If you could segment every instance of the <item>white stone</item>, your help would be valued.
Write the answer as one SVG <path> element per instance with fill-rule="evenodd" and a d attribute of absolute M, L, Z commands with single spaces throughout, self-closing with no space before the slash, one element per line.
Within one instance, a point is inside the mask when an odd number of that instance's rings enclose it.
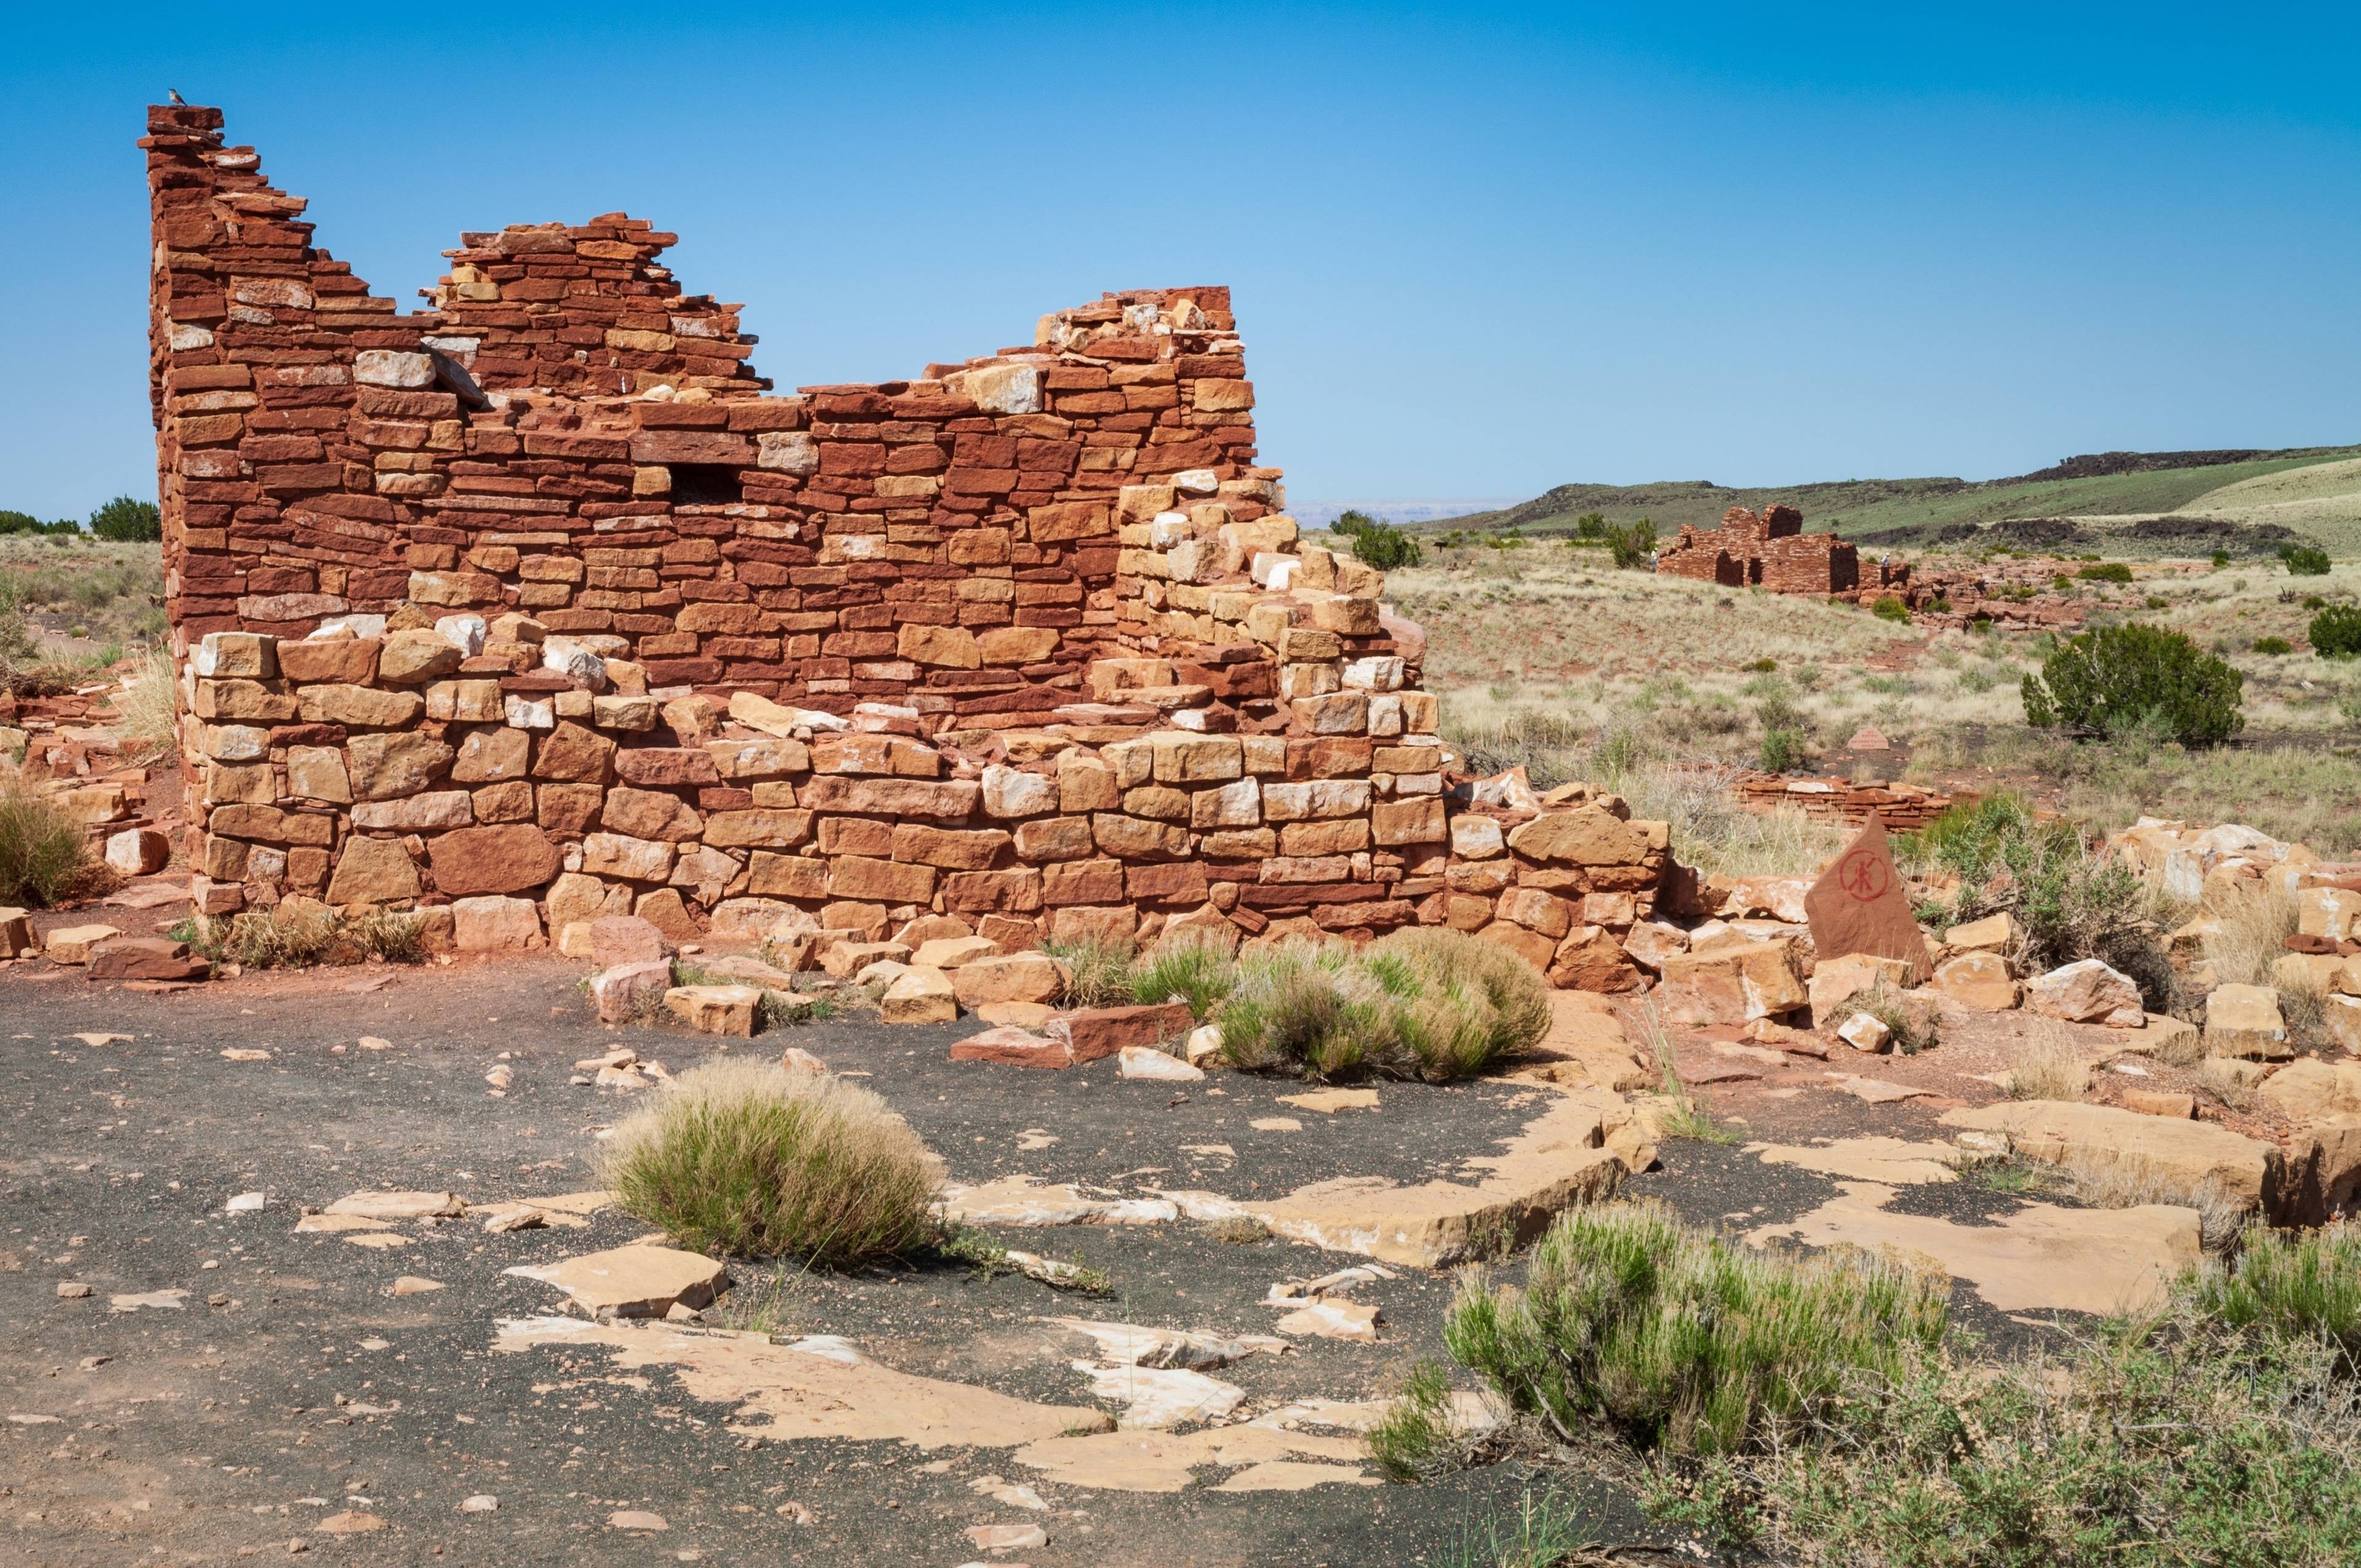
<path fill-rule="evenodd" d="M 482 652 L 488 631 L 487 622 L 482 615 L 469 613 L 441 617 L 434 624 L 434 631 L 461 651 L 463 656 L 473 657 Z"/>
<path fill-rule="evenodd" d="M 1891 1042 L 1892 1031 L 1885 1024 L 1868 1013 L 1856 1011 L 1837 1031 L 1839 1036 L 1858 1050 L 1873 1054 L 1884 1051 Z"/>
<path fill-rule="evenodd" d="M 986 814 L 1006 819 L 1054 813 L 1059 807 L 1059 784 L 1054 776 L 1031 773 L 995 762 L 983 770 L 983 803 Z"/>
<path fill-rule="evenodd" d="M 357 352 L 353 370 L 354 379 L 360 384 L 415 390 L 432 386 L 436 377 L 432 358 L 428 354 L 386 349 L 364 349 Z"/>
<path fill-rule="evenodd" d="M 1154 1047 L 1126 1047 L 1119 1053 L 1119 1075 L 1125 1079 L 1183 1081 L 1201 1080 L 1205 1075 L 1201 1069 Z"/>
<path fill-rule="evenodd" d="M 1041 412 L 1041 380 L 1038 367 L 1029 365 L 1007 365 L 982 368 L 964 373 L 962 389 L 983 412 L 998 414 L 1026 414 Z"/>

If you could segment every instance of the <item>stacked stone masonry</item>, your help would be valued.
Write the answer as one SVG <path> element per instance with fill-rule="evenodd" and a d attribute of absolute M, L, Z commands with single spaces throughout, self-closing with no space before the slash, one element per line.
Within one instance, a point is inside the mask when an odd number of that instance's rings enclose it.
<path fill-rule="evenodd" d="M 430 930 L 466 948 L 554 943 L 603 914 L 641 913 L 669 932 L 884 931 L 939 915 L 1011 948 L 1093 936 L 1142 939 L 1194 925 L 1244 939 L 1441 924 L 1488 933 L 1571 985 L 1644 984 L 1620 943 L 1669 882 L 1666 830 L 1582 790 L 1507 799 L 1446 772 L 1433 697 L 1418 689 L 1423 637 L 1383 606 L 1380 573 L 1300 541 L 1273 467 L 1260 465 L 1242 348 L 1224 288 L 1131 291 L 1041 318 L 1030 343 L 896 381 L 771 391 L 732 305 L 685 292 L 657 259 L 675 237 L 622 215 L 467 235 L 422 311 L 402 314 L 313 243 L 302 202 L 266 184 L 253 149 L 225 146 L 217 109 L 151 107 L 146 148 L 154 214 L 152 366 L 167 569 L 200 909 L 217 916 L 300 899 L 435 911 Z"/>
<path fill-rule="evenodd" d="M 1660 553 L 1657 568 L 1662 573 L 1732 587 L 1758 586 L 1774 592 L 1827 595 L 1849 592 L 1861 587 L 1857 549 L 1831 534 L 1805 534 L 1802 513 L 1791 507 L 1768 504 L 1760 514 L 1740 506 L 1729 508 L 1719 530 L 1702 531 L 1685 524 L 1673 543 Z"/>

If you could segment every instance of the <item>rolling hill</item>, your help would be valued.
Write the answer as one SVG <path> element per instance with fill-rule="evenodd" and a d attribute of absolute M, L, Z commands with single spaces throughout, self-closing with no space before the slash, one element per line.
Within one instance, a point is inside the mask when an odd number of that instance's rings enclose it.
<path fill-rule="evenodd" d="M 2268 554 L 2291 538 L 2317 541 L 2337 555 L 2361 554 L 2361 446 L 2292 449 L 2086 455 L 2034 473 L 1984 482 L 1942 477 L 1843 480 L 1784 487 L 1731 488 L 1700 480 L 1620 486 L 1568 484 L 1517 506 L 1422 524 L 1419 532 L 1453 529 L 1554 532 L 1570 529 L 1577 516 L 1596 510 L 1616 523 L 1651 518 L 1666 535 L 1684 523 L 1713 528 L 1729 506 L 1793 505 L 1804 513 L 1807 531 L 1839 531 L 1860 544 L 1909 547 L 1982 543 L 2032 548 L 2102 547 L 2117 554 Z"/>

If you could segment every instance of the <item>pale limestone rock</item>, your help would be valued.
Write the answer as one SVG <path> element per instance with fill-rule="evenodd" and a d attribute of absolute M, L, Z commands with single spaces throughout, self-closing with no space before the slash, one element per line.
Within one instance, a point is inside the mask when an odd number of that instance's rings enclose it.
<path fill-rule="evenodd" d="M 2067 964 L 2025 982 L 2023 1005 L 2026 1011 L 2063 1021 L 2099 1024 L 2114 1027 L 2141 1027 L 2146 1018 L 2138 991 L 2131 980 L 2095 957 Z"/>
<path fill-rule="evenodd" d="M 2276 992 L 2268 987 L 2244 984 L 2226 984 L 2216 987 L 2207 997 L 2204 1041 L 2209 1055 L 2266 1060 L 2283 1059 L 2292 1054 Z"/>

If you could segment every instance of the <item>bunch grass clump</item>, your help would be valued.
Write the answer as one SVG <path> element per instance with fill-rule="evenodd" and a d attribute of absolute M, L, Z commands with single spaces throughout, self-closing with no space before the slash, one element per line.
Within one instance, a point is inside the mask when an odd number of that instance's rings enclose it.
<path fill-rule="evenodd" d="M 91 852 L 83 826 L 48 795 L 12 773 L 0 780 L 0 905 L 38 907 L 50 905 L 101 888 L 112 874 Z"/>
<path fill-rule="evenodd" d="M 284 969 L 359 964 L 375 959 L 392 963 L 416 964 L 426 958 L 423 925 L 416 916 L 390 910 L 371 910 L 354 916 L 324 905 L 308 908 L 282 906 L 277 910 L 247 912 L 226 918 L 186 919 L 173 927 L 170 935 L 217 964 L 233 962 L 247 969 Z"/>
<path fill-rule="evenodd" d="M 600 1178 L 627 1212 L 664 1230 L 690 1250 L 733 1256 L 797 1255 L 818 1266 L 837 1266 L 908 1254 L 934 1241 L 938 1228 L 932 1207 L 941 1180 L 939 1165 L 906 1123 L 872 1091 L 831 1075 L 790 1073 L 772 1062 L 726 1058 L 686 1071 L 615 1130 L 600 1152 Z"/>
<path fill-rule="evenodd" d="M 1444 1082 L 1525 1051 L 1547 1032 L 1551 1017 L 1546 981 L 1529 963 L 1501 947 L 1448 929 L 1423 927 L 1398 932 L 1361 948 L 1345 942 L 1293 940 L 1242 954 L 1218 1016 L 1227 1058 L 1237 1067 L 1323 1080 L 1367 1073 Z"/>
<path fill-rule="evenodd" d="M 1066 964 L 1071 972 L 1063 1001 L 1070 1007 L 1087 1008 L 1129 1004 L 1137 999 L 1132 986 L 1133 967 L 1137 955 L 1137 945 L 1127 939 L 1090 938 L 1071 941 L 1042 943 L 1042 952 Z"/>
<path fill-rule="evenodd" d="M 1164 938 L 1131 966 L 1128 987 L 1130 996 L 1141 1003 L 1159 1003 L 1176 999 L 1187 1003 L 1197 1024 L 1207 1022 L 1235 984 L 1235 941 L 1225 942 L 1212 931 L 1186 930 Z"/>
<path fill-rule="evenodd" d="M 1835 1251 L 1800 1257 L 1758 1252 L 1686 1228 L 1664 1206 L 1648 1201 L 1576 1209 L 1561 1216 L 1536 1246 L 1521 1292 L 1468 1279 L 1449 1312 L 1444 1339 L 1455 1358 L 1481 1374 L 1514 1409 L 1538 1417 L 1564 1440 L 1602 1422 L 1641 1450 L 1695 1454 L 1738 1453 L 1773 1447 L 1904 1375 L 1911 1354 L 1934 1350 L 1948 1327 L 1949 1280 L 1864 1252 Z"/>

